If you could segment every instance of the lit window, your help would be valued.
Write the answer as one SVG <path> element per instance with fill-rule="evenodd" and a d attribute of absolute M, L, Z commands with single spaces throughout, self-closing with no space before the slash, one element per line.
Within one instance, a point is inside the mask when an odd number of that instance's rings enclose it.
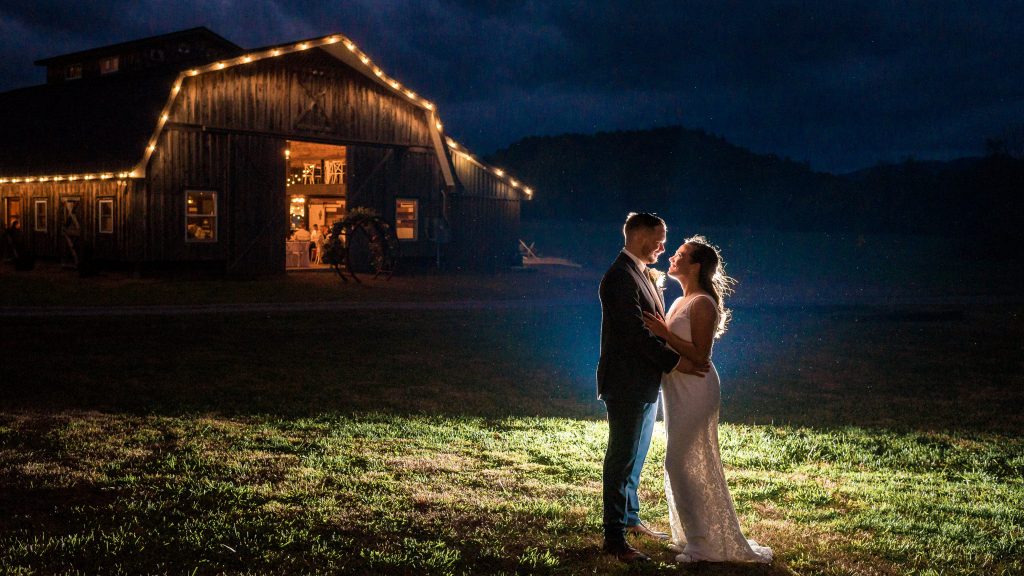
<path fill-rule="evenodd" d="M 100 62 L 100 70 L 101 74 L 108 74 L 117 72 L 119 69 L 119 56 L 112 56 L 114 57 L 103 58 Z"/>
<path fill-rule="evenodd" d="M 61 230 L 62 234 L 73 237 L 79 236 L 81 232 L 81 225 L 79 219 L 79 206 L 81 202 L 81 197 L 63 197 L 61 200 L 63 219 Z"/>
<path fill-rule="evenodd" d="M 406 199 L 396 199 L 395 221 L 396 223 L 396 235 L 399 240 L 416 240 L 418 236 L 418 200 Z"/>
<path fill-rule="evenodd" d="M 82 68 L 81 64 L 75 64 L 68 66 L 65 72 L 65 79 L 69 80 L 80 79 L 82 76 Z"/>
<path fill-rule="evenodd" d="M 113 198 L 100 198 L 98 204 L 98 232 L 104 234 L 113 234 L 114 230 L 114 202 Z"/>
<path fill-rule="evenodd" d="M 47 229 L 47 223 L 48 201 L 45 199 L 36 199 L 34 202 L 34 230 L 40 232 L 45 232 Z"/>
<path fill-rule="evenodd" d="M 187 190 L 185 194 L 186 198 L 186 242 L 216 242 L 217 219 L 216 192 Z"/>
<path fill-rule="evenodd" d="M 18 227 L 23 229 L 21 219 L 21 202 L 20 198 L 13 197 L 5 198 L 5 210 L 6 216 L 5 221 L 8 228 L 13 227 L 16 222 Z"/>

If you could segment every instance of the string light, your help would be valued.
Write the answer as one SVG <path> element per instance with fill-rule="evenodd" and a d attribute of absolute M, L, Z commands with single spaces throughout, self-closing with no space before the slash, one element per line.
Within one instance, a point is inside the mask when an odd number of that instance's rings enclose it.
<path fill-rule="evenodd" d="M 346 48 L 357 55 L 360 61 L 371 69 L 376 76 L 396 90 L 403 91 L 406 97 L 419 104 L 428 111 L 434 111 L 434 104 L 424 99 L 419 99 L 413 90 L 402 90 L 401 85 L 397 80 L 386 76 L 381 68 L 372 65 L 369 56 L 361 52 L 357 52 L 357 46 L 349 39 L 338 35 L 334 35 L 313 41 L 304 41 L 293 45 L 293 50 L 306 50 L 313 45 L 323 45 L 343 42 Z M 163 126 L 169 119 L 169 111 L 182 86 L 182 77 L 187 76 L 193 77 L 201 74 L 201 69 L 193 68 L 181 74 L 172 88 L 172 94 L 161 116 L 154 139 L 158 136 Z M 63 176 L 51 177 L 50 176 L 0 179 L 0 183 L 34 182 L 38 178 L 42 183 L 51 179 L 62 180 Z M 465 157 L 485 168 L 474 156 L 461 151 L 459 146 L 452 138 L 446 138 L 446 142 L 450 148 Z M 96 178 L 109 179 L 115 177 L 110 172 L 98 175 L 88 174 L 67 176 L 68 180 L 84 179 L 89 180 Z M 227 62 L 221 61 L 203 68 L 202 70 L 223 70 L 229 66 Z M 276 57 L 284 53 L 280 48 L 274 48 L 257 58 Z M 235 61 L 234 65 L 253 62 L 256 58 L 248 53 Z M 156 149 L 156 143 L 150 141 L 140 167 Z M 137 169 L 130 172 L 122 172 L 117 175 L 121 178 L 136 178 L 141 177 Z M 505 171 L 493 167 L 492 171 L 497 177 L 505 178 Z M 437 119 L 434 124 L 438 131 L 443 131 L 443 124 Z M 524 191 L 529 197 L 534 192 L 530 187 L 524 187 Z M 520 183 L 509 177 L 510 184 L 514 187 L 518 187 Z M 286 158 L 290 157 L 290 150 L 285 150 Z"/>

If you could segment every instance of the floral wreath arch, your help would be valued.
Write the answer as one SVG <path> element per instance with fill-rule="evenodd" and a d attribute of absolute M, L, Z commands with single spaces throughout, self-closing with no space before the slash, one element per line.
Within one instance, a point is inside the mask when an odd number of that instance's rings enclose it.
<path fill-rule="evenodd" d="M 357 284 L 361 282 L 352 270 L 351 259 L 351 250 L 352 240 L 360 234 L 367 240 L 371 257 L 370 261 L 374 278 L 383 277 L 388 281 L 393 274 L 399 257 L 399 244 L 392 225 L 379 216 L 374 210 L 367 208 L 355 208 L 347 212 L 342 220 L 336 222 L 330 227 L 323 245 L 322 261 L 330 266 L 345 283 L 350 276 Z"/>

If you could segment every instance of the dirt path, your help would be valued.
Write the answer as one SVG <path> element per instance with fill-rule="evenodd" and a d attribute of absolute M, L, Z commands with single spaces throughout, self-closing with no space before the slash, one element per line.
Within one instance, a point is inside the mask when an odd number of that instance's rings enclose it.
<path fill-rule="evenodd" d="M 555 298 L 543 299 L 532 298 L 528 299 L 435 301 L 355 302 L 345 301 L 323 302 L 303 302 L 182 305 L 102 306 L 56 306 L 0 307 L 0 318 L 119 316 L 174 316 L 208 314 L 267 313 L 298 312 L 322 312 L 356 310 L 400 311 L 405 310 L 469 310 L 492 309 L 541 308 L 587 305 L 595 302 L 571 298 Z"/>

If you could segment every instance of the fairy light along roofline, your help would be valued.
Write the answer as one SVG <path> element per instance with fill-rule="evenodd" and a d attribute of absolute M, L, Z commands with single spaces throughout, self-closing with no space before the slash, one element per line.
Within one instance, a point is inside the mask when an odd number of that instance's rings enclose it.
<path fill-rule="evenodd" d="M 135 179 L 144 177 L 148 163 L 156 149 L 158 139 L 170 117 L 171 111 L 183 84 L 187 79 L 202 74 L 223 70 L 318 47 L 330 54 L 398 96 L 427 111 L 432 140 L 435 145 L 447 185 L 454 185 L 454 180 L 442 147 L 446 142 L 452 151 L 464 156 L 480 167 L 496 177 L 507 181 L 515 188 L 521 188 L 527 197 L 531 197 L 534 190 L 521 184 L 502 170 L 487 166 L 468 153 L 452 139 L 444 136 L 442 123 L 438 117 L 435 105 L 387 74 L 364 52 L 352 40 L 341 34 L 332 34 L 325 36 L 254 50 L 232 58 L 219 60 L 200 66 L 181 71 L 175 79 L 170 93 L 158 117 L 157 124 L 143 151 L 142 158 L 131 170 L 113 173 L 47 175 L 39 176 L 0 177 L 0 184 L 66 179 L 70 181 L 112 178 L 116 175 L 120 179 Z"/>
<path fill-rule="evenodd" d="M 489 166 L 477 159 L 473 154 L 469 153 L 465 147 L 450 137 L 446 137 L 446 142 L 453 154 L 459 155 L 488 173 L 508 182 L 513 188 L 521 190 L 531 200 L 534 190 L 530 187 L 525 185 L 521 182 L 512 177 L 505 171 L 499 168 Z"/>
<path fill-rule="evenodd" d="M 320 48 L 407 101 L 431 113 L 431 125 L 440 126 L 440 122 L 436 121 L 436 112 L 434 104 L 401 84 L 398 80 L 388 75 L 364 52 L 350 39 L 341 34 L 331 35 L 303 40 L 254 50 L 229 59 L 223 59 L 181 71 L 175 81 L 171 93 L 161 112 L 157 125 L 143 152 L 143 156 L 133 169 L 133 173 L 144 173 L 150 159 L 155 150 L 157 141 L 170 115 L 171 110 L 183 83 L 189 78 L 210 72 L 214 72 L 316 48 Z M 452 179 L 450 174 L 446 174 L 446 180 Z"/>
<path fill-rule="evenodd" d="M 112 180 L 121 181 L 142 177 L 131 172 L 123 171 L 118 172 L 105 172 L 73 173 L 42 175 L 21 176 L 11 177 L 0 177 L 0 184 L 38 183 L 72 181 Z"/>

